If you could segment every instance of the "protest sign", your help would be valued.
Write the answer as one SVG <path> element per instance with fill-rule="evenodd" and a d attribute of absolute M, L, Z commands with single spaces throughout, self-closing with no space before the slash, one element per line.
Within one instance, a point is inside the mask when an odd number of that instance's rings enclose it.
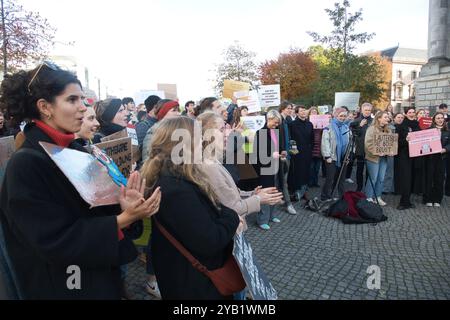
<path fill-rule="evenodd" d="M 415 157 L 419 157 L 442 152 L 441 137 L 441 132 L 437 129 L 430 129 L 428 130 L 418 131 L 409 133 L 409 153 L 411 158 Z"/>
<path fill-rule="evenodd" d="M 263 85 L 259 86 L 258 90 L 260 102 L 262 108 L 266 108 L 275 106 L 279 106 L 281 102 L 281 92 L 280 85 L 278 84 L 276 85 Z"/>
<path fill-rule="evenodd" d="M 115 140 L 123 138 L 130 137 L 132 140 L 132 163 L 140 161 L 141 157 L 141 153 L 139 149 L 136 130 L 135 131 L 135 126 L 129 124 L 126 130 L 125 129 L 109 136 L 108 136 L 101 138 L 101 142 L 106 142 Z"/>
<path fill-rule="evenodd" d="M 234 92 L 233 94 L 236 99 L 239 99 L 246 100 L 249 96 L 250 95 L 249 91 L 237 91 L 239 92 Z"/>
<path fill-rule="evenodd" d="M 252 247 L 245 238 L 243 234 L 235 235 L 233 254 L 240 269 L 243 277 L 254 300 L 277 300 L 278 298 L 276 291 L 268 279 L 254 256 Z"/>
<path fill-rule="evenodd" d="M 0 138 L 0 189 L 1 187 L 2 181 L 6 170 L 7 164 L 7 163 L 15 151 L 15 145 L 14 136 L 7 136 L 9 137 Z"/>
<path fill-rule="evenodd" d="M 320 115 L 324 115 L 330 111 L 330 110 L 329 106 L 319 106 L 318 109 Z"/>
<path fill-rule="evenodd" d="M 177 86 L 176 84 L 157 84 L 157 90 L 165 93 L 165 98 L 167 99 L 176 100 L 178 99 Z"/>
<path fill-rule="evenodd" d="M 119 203 L 119 196 L 120 188 L 111 178 L 106 167 L 99 162 L 95 157 L 90 154 L 67 148 L 63 148 L 49 143 L 39 142 L 45 151 L 69 180 L 84 200 L 93 207 L 111 205 Z"/>
<path fill-rule="evenodd" d="M 329 125 L 331 121 L 331 115 L 313 115 L 311 116 L 310 117 L 310 121 L 313 125 L 313 128 L 316 129 L 323 129 L 329 126 Z"/>
<path fill-rule="evenodd" d="M 430 128 L 432 124 L 432 118 L 430 117 L 424 117 L 419 120 L 419 126 L 422 130 L 426 130 Z"/>
<path fill-rule="evenodd" d="M 154 90 L 142 90 L 136 93 L 135 93 L 133 98 L 136 105 L 143 104 L 148 97 L 152 95 L 158 96 L 158 97 L 162 99 L 166 99 L 166 96 L 164 91 Z"/>
<path fill-rule="evenodd" d="M 386 133 L 380 133 L 376 132 L 374 136 L 374 140 L 375 150 L 374 155 L 381 156 L 394 156 L 398 154 L 398 134 Z"/>
<path fill-rule="evenodd" d="M 247 91 L 247 93 L 250 89 L 250 84 L 248 83 L 231 80 L 225 80 L 224 82 L 223 97 L 224 98 L 232 99 L 235 92 Z"/>
<path fill-rule="evenodd" d="M 335 94 L 335 107 L 341 107 L 345 106 L 346 107 L 350 110 L 355 111 L 359 105 L 360 95 L 360 93 L 350 92 L 339 92 Z"/>
<path fill-rule="evenodd" d="M 132 149 L 131 138 L 127 137 L 122 138 L 97 144 L 95 146 L 104 151 L 108 156 L 112 158 L 114 162 L 118 167 L 124 176 L 128 178 L 131 172 L 132 168 Z"/>
<path fill-rule="evenodd" d="M 252 116 L 248 117 L 242 117 L 241 120 L 243 123 L 246 129 L 247 129 L 255 133 L 259 130 L 263 128 L 266 123 L 266 119 L 265 116 Z"/>
<path fill-rule="evenodd" d="M 261 111 L 261 105 L 257 91 L 250 91 L 248 96 L 246 100 L 240 100 L 242 99 L 237 100 L 238 107 L 246 106 L 248 108 L 248 112 L 251 113 L 256 113 Z"/>

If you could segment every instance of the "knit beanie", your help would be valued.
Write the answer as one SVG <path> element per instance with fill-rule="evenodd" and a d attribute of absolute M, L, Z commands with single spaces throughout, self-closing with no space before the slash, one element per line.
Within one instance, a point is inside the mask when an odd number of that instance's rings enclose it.
<path fill-rule="evenodd" d="M 170 110 L 174 109 L 175 107 L 179 107 L 179 103 L 176 101 L 170 101 L 166 103 L 165 103 L 160 110 L 157 115 L 158 121 L 162 120 Z"/>
<path fill-rule="evenodd" d="M 112 122 L 112 121 L 122 105 L 122 101 L 119 99 L 110 99 L 112 100 L 107 101 L 109 100 L 103 101 L 106 105 L 105 109 L 101 117 L 104 122 L 108 123 Z"/>

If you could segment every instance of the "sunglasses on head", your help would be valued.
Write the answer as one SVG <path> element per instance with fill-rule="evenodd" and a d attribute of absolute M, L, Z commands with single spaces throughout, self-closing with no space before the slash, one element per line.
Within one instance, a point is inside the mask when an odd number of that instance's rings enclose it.
<path fill-rule="evenodd" d="M 57 71 L 61 69 L 55 64 L 49 61 L 43 61 L 39 66 L 37 70 L 31 79 L 28 85 L 28 91 L 31 92 L 31 86 L 37 77 L 44 66 L 54 71 Z"/>

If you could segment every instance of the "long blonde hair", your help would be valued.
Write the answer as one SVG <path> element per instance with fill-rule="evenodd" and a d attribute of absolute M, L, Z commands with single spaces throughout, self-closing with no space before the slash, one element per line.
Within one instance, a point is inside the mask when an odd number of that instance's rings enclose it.
<path fill-rule="evenodd" d="M 151 141 L 151 148 L 148 159 L 144 164 L 141 170 L 142 177 L 146 179 L 146 186 L 149 190 L 153 189 L 157 181 L 162 173 L 170 173 L 176 176 L 181 177 L 193 183 L 199 187 L 213 203 L 216 207 L 218 202 L 217 197 L 212 188 L 210 183 L 201 171 L 199 164 L 194 163 L 194 153 L 196 150 L 196 144 L 194 130 L 196 124 L 194 120 L 184 116 L 169 119 L 165 119 L 155 125 Z M 187 150 L 191 152 L 192 157 L 188 163 L 175 164 L 171 159 L 173 149 L 180 144 L 180 140 L 173 141 L 172 136 L 176 129 L 183 129 L 189 133 L 190 139 L 184 136 L 181 142 L 183 145 L 183 150 Z"/>
<path fill-rule="evenodd" d="M 389 125 L 387 125 L 383 127 L 380 126 L 380 120 L 382 116 L 386 114 L 388 115 L 390 113 L 386 111 L 379 111 L 375 116 L 372 125 L 375 129 L 381 132 L 388 133 L 392 132 L 391 131 L 389 127 Z"/>

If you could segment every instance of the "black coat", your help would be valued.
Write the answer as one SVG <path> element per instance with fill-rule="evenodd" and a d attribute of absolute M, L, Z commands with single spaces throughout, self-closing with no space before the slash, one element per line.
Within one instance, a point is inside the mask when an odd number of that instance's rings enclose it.
<path fill-rule="evenodd" d="M 98 133 L 96 133 L 93 139 L 93 144 L 101 143 L 101 139 L 108 136 L 112 135 L 125 129 L 127 129 L 126 128 L 116 124 L 112 123 L 105 123 L 104 125 L 103 123 Z"/>
<path fill-rule="evenodd" d="M 39 141 L 54 143 L 42 130 L 32 124 L 25 128 L 26 141 L 21 149 L 13 155 L 8 164 L 0 198 L 0 218 L 8 251 L 17 276 L 20 287 L 25 299 L 120 299 L 120 265 L 132 261 L 136 256 L 134 244 L 118 240 L 118 229 L 116 216 L 120 211 L 120 206 L 112 206 L 89 209 L 89 205 L 84 201 L 70 182 L 40 146 Z M 67 289 L 68 267 L 75 265 L 81 268 L 81 290 L 71 290 Z M 74 141 L 69 147 L 81 151 L 86 151 Z"/>
<path fill-rule="evenodd" d="M 371 124 L 373 120 L 372 117 L 364 118 L 362 115 L 355 120 L 355 121 L 350 124 L 350 128 L 352 131 L 352 133 L 355 137 L 355 144 L 356 148 L 355 152 L 356 156 L 360 157 L 364 157 L 365 155 L 365 138 L 367 130 Z M 363 120 L 366 119 L 367 121 L 366 126 L 365 124 L 362 128 L 360 125 L 362 120 Z"/>
<path fill-rule="evenodd" d="M 276 129 L 278 141 L 278 148 L 277 150 L 271 138 L 270 130 L 266 125 L 256 133 L 253 146 L 253 152 L 251 155 L 251 163 L 254 164 L 254 168 L 259 178 L 259 183 L 263 188 L 274 187 L 276 186 L 276 175 L 278 174 L 279 166 L 279 159 L 274 159 L 273 156 L 274 152 L 280 152 L 286 151 L 284 146 L 280 138 L 280 130 Z"/>
<path fill-rule="evenodd" d="M 398 135 L 398 153 L 394 159 L 394 180 L 395 192 L 402 195 L 409 196 L 412 190 L 412 181 L 413 171 L 412 167 L 413 159 L 409 157 L 409 145 L 406 139 L 408 135 L 411 131 L 407 124 L 403 123 L 401 125 L 395 124 L 395 131 Z"/>
<path fill-rule="evenodd" d="M 198 260 L 211 271 L 222 267 L 231 252 L 234 236 L 239 223 L 238 214 L 227 208 L 223 208 L 220 213 L 202 192 L 198 186 L 184 179 L 169 174 L 161 176 L 156 185 L 161 186 L 162 197 L 159 211 L 156 217 L 161 225 L 191 253 Z M 151 245 L 152 259 L 162 298 L 168 300 L 213 300 L 224 299 L 213 284 L 210 279 L 193 267 L 190 263 L 162 234 L 153 222 Z"/>
<path fill-rule="evenodd" d="M 312 158 L 312 154 L 314 143 L 314 129 L 312 124 L 309 120 L 304 121 L 298 118 L 290 124 L 290 133 L 291 139 L 296 141 L 297 147 L 299 153 L 292 157 L 291 166 L 293 169 L 293 181 L 295 190 L 300 190 L 301 186 L 307 185 L 309 183 L 311 168 Z"/>

